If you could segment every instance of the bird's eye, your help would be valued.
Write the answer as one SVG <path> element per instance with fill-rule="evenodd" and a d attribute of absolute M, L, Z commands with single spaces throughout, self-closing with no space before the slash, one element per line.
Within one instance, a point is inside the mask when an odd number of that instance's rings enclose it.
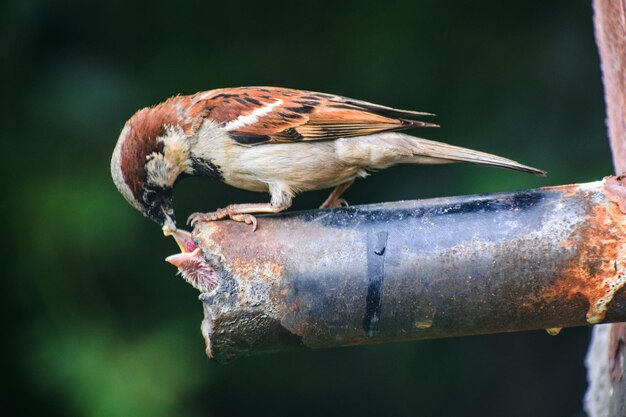
<path fill-rule="evenodd" d="M 152 203 L 156 198 L 158 194 L 156 190 L 154 188 L 150 187 L 146 187 L 144 190 L 143 197 L 145 202 L 148 203 Z"/>

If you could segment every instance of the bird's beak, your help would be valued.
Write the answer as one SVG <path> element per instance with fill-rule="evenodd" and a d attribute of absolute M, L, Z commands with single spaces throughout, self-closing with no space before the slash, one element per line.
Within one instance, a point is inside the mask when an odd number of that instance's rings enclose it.
<path fill-rule="evenodd" d="M 167 236 L 176 231 L 177 229 L 175 221 L 173 217 L 173 210 L 166 210 L 162 208 L 162 211 L 165 218 L 162 229 L 165 236 Z"/>
<path fill-rule="evenodd" d="M 165 261 L 179 268 L 179 272 L 183 270 L 183 266 L 193 260 L 199 255 L 201 255 L 201 250 L 194 241 L 191 233 L 177 228 L 172 218 L 164 211 L 165 217 L 165 221 L 162 229 L 164 236 L 172 236 L 175 240 L 180 249 L 180 253 L 167 257 Z"/>
<path fill-rule="evenodd" d="M 163 232 L 165 236 L 171 236 L 174 238 L 180 249 L 182 254 L 193 252 L 197 249 L 199 249 L 193 240 L 192 234 L 186 231 L 179 229 L 172 230 L 166 227 L 167 224 L 163 226 Z"/>
<path fill-rule="evenodd" d="M 180 269 L 185 263 L 201 254 L 201 250 L 198 246 L 196 249 L 191 252 L 184 252 L 177 254 L 169 256 L 164 260 L 171 264 Z"/>

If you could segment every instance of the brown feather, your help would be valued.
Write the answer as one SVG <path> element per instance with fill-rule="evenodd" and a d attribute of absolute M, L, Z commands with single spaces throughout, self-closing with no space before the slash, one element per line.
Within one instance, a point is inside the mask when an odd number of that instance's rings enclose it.
<path fill-rule="evenodd" d="M 198 94 L 210 118 L 225 126 L 247 116 L 253 117 L 256 111 L 262 113 L 253 121 L 238 127 L 230 132 L 237 138 L 246 138 L 246 144 L 273 143 L 281 142 L 331 140 L 346 137 L 362 136 L 387 131 L 393 131 L 419 127 L 434 127 L 438 125 L 407 119 L 430 114 L 396 109 L 334 95 L 272 87 L 244 87 L 240 88 L 221 89 Z M 264 113 L 261 109 L 272 106 L 271 111 Z M 256 141 L 250 138 L 263 138 Z"/>

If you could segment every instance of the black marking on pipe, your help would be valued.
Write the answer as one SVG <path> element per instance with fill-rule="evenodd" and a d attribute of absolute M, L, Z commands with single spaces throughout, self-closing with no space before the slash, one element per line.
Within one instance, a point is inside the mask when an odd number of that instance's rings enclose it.
<path fill-rule="evenodd" d="M 368 233 L 367 252 L 367 272 L 369 281 L 366 299 L 366 309 L 363 321 L 363 329 L 366 335 L 370 337 L 378 333 L 382 301 L 382 289 L 384 278 L 384 258 L 388 236 L 388 232 L 384 231 L 380 231 L 376 233 Z"/>

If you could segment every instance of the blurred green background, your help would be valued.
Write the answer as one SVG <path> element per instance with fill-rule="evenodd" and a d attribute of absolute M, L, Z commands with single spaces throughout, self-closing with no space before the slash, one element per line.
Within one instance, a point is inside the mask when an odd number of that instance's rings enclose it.
<path fill-rule="evenodd" d="M 240 360 L 225 366 L 207 360 L 199 328 L 202 313 L 196 291 L 184 283 L 162 259 L 178 250 L 173 241 L 163 238 L 159 227 L 140 216 L 116 191 L 109 174 L 109 157 L 125 120 L 136 110 L 177 94 L 228 86 L 273 85 L 330 92 L 404 108 L 436 113 L 442 128 L 423 133 L 426 137 L 499 154 L 550 171 L 545 179 L 503 170 L 467 165 L 392 168 L 356 183 L 345 195 L 352 204 L 499 191 L 596 180 L 613 171 L 605 130 L 601 77 L 594 40 L 590 1 L 371 1 L 295 2 L 49 1 L 4 1 L 0 7 L 4 132 L 0 146 L 4 157 L 5 265 L 3 314 L 5 322 L 3 398 L 22 415 L 71 416 L 382 416 L 530 416 L 580 416 L 585 385 L 584 360 L 590 329 L 566 329 L 555 338 L 542 331 L 318 351 L 282 353 Z M 234 202 L 263 201 L 268 197 L 237 190 L 206 180 L 191 179 L 179 184 L 176 204 L 179 220 L 196 210 L 212 210 Z M 325 191 L 296 198 L 295 209 L 314 208 L 327 196 Z"/>

